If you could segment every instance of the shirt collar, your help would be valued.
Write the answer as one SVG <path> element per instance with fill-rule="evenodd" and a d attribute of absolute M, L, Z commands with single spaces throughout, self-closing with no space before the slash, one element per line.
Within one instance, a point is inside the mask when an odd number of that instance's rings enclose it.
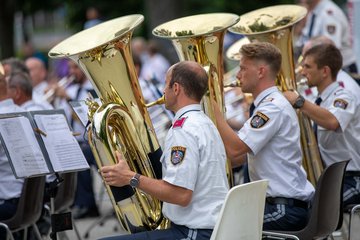
<path fill-rule="evenodd" d="M 320 96 L 323 101 L 329 97 L 335 90 L 339 86 L 338 82 L 334 81 L 336 82 L 334 82 L 327 86 L 321 94 L 318 95 Z"/>
<path fill-rule="evenodd" d="M 0 101 L 0 107 L 7 107 L 15 105 L 14 101 L 12 100 L 14 99 L 9 98 L 7 99 L 6 99 L 2 101 Z"/>
<path fill-rule="evenodd" d="M 188 111 L 195 110 L 200 111 L 201 109 L 201 108 L 200 104 L 190 104 L 192 105 L 188 105 L 178 110 L 175 115 L 173 122 L 175 121 L 183 114 Z"/>
<path fill-rule="evenodd" d="M 279 91 L 277 87 L 275 86 L 268 88 L 263 91 L 258 95 L 254 101 L 254 105 L 257 106 L 259 105 L 262 100 L 270 94 L 274 92 L 278 92 Z"/>

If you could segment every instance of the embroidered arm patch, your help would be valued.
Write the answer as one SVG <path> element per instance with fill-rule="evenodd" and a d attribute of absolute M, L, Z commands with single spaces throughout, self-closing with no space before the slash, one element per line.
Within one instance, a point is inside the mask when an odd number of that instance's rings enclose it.
<path fill-rule="evenodd" d="M 173 146 L 171 150 L 171 159 L 170 159 L 172 164 L 175 165 L 176 165 L 182 162 L 184 158 L 186 152 L 186 148 L 181 146 Z"/>
<path fill-rule="evenodd" d="M 256 112 L 256 113 L 252 118 L 250 122 L 251 127 L 256 128 L 260 128 L 266 124 L 268 122 L 269 118 L 270 117 L 268 117 L 264 114 L 260 112 Z"/>
<path fill-rule="evenodd" d="M 335 99 L 334 103 L 334 107 L 345 109 L 347 108 L 348 104 L 348 102 L 342 99 Z"/>

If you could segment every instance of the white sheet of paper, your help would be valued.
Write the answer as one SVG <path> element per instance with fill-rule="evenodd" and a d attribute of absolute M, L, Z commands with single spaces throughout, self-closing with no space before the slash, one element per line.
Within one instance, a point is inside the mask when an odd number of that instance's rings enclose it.
<path fill-rule="evenodd" d="M 88 114 L 87 116 L 88 111 L 88 107 L 85 102 L 86 101 L 71 101 L 70 104 L 73 109 L 75 112 L 77 116 L 80 120 L 83 126 L 85 127 L 88 121 Z"/>
<path fill-rule="evenodd" d="M 5 145 L 8 150 L 12 163 L 14 167 L 16 176 L 20 178 L 25 177 L 36 175 L 46 174 L 51 173 L 47 165 L 44 157 L 40 147 L 33 131 L 33 128 L 30 123 L 29 119 L 23 116 L 17 117 L 0 119 L 0 131 L 2 136 L 4 140 Z"/>
<path fill-rule="evenodd" d="M 42 136 L 45 146 L 49 155 L 49 157 L 55 172 L 69 171 L 73 170 L 79 170 L 89 168 L 89 166 L 77 141 L 70 130 L 65 117 L 63 114 L 59 114 L 47 115 L 35 114 L 34 119 L 37 125 L 42 131 L 46 133 L 46 136 Z"/>

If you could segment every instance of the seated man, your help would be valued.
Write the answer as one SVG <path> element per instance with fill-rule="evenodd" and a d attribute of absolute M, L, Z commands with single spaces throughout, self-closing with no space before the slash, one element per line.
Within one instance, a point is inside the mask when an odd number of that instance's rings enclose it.
<path fill-rule="evenodd" d="M 236 135 L 233 130 L 223 118 L 218 107 L 215 107 L 215 114 L 218 128 L 224 143 L 228 157 L 231 161 L 233 167 L 239 166 L 245 162 L 247 157 L 250 181 L 269 179 L 267 194 L 263 227 L 264 230 L 300 230 L 306 225 L 309 211 L 308 206 L 315 190 L 307 179 L 305 171 L 302 166 L 302 151 L 300 143 L 300 129 L 296 112 L 275 85 L 275 80 L 281 66 L 281 53 L 275 46 L 269 43 L 261 43 L 252 43 L 243 45 L 240 50 L 240 69 L 237 75 L 243 92 L 250 93 L 254 96 L 254 102 L 250 108 L 250 117 Z"/>
<path fill-rule="evenodd" d="M 164 91 L 166 108 L 176 113 L 171 127 L 166 138 L 164 152 L 161 158 L 163 179 L 159 180 L 140 175 L 130 170 L 126 162 L 118 156 L 119 163 L 111 166 L 105 166 L 100 169 L 106 184 L 113 186 L 121 186 L 128 185 L 133 178 L 131 185 L 163 202 L 163 213 L 171 222 L 171 227 L 163 230 L 157 230 L 110 238 L 107 239 L 191 239 L 197 240 L 210 238 L 228 190 L 228 183 L 226 173 L 226 159 L 225 150 L 219 134 L 213 123 L 200 109 L 200 102 L 208 87 L 208 77 L 202 66 L 195 62 L 183 61 L 172 66 L 168 71 L 166 77 L 166 83 Z"/>

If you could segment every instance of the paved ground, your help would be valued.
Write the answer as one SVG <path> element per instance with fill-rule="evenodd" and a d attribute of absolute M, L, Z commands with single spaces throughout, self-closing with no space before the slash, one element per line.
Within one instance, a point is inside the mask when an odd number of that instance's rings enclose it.
<path fill-rule="evenodd" d="M 98 203 L 102 216 L 98 218 L 90 218 L 78 220 L 75 221 L 75 224 L 80 233 L 81 239 L 87 239 L 91 240 L 109 236 L 125 234 L 124 233 L 119 224 L 117 219 L 113 213 L 112 207 L 110 202 L 106 193 L 102 192 L 102 185 L 100 177 L 95 172 L 95 185 L 96 195 Z M 63 239 L 76 240 L 77 238 L 74 230 L 64 232 L 67 234 L 59 234 L 58 239 Z M 337 232 L 333 235 L 335 240 L 347 240 L 347 230 Z M 348 223 L 348 218 L 349 217 L 345 216 L 344 223 Z M 359 225 L 359 231 L 360 229 L 360 223 Z"/>

